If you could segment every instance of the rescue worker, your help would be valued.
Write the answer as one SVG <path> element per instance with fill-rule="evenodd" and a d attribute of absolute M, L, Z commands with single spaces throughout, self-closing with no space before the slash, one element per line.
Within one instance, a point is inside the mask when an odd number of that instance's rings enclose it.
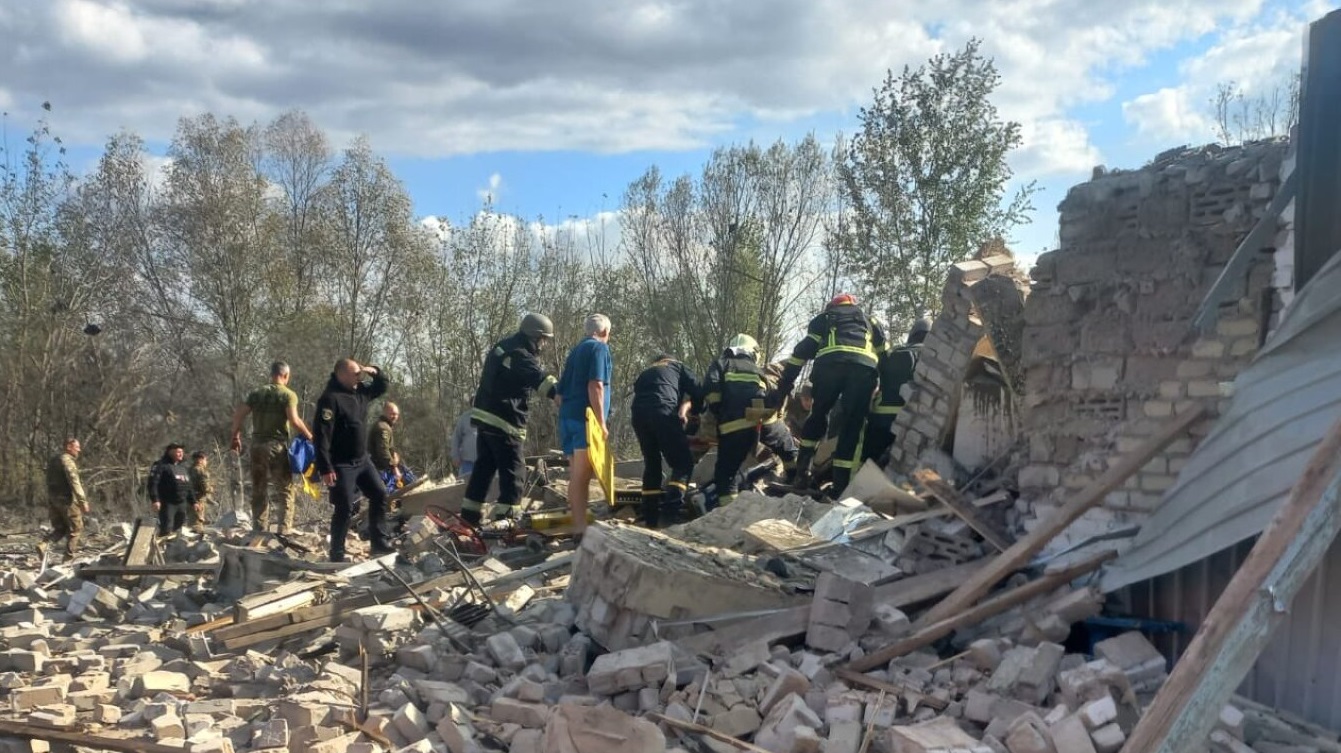
<path fill-rule="evenodd" d="M 526 473 L 523 458 L 523 446 L 529 409 L 529 397 L 534 391 L 553 399 L 557 380 L 547 372 L 538 357 L 555 335 L 553 325 L 548 316 L 532 313 L 523 318 L 517 332 L 495 344 L 485 356 L 481 379 L 474 399 L 471 420 L 477 431 L 477 457 L 463 498 L 461 518 L 472 525 L 480 526 L 483 505 L 494 476 L 498 476 L 499 492 L 498 504 L 505 510 L 499 517 L 506 517 L 516 511 L 521 499 L 520 485 Z"/>
<path fill-rule="evenodd" d="M 773 393 L 762 369 L 758 364 L 759 347 L 754 337 L 739 333 L 730 342 L 722 354 L 709 368 L 703 387 L 705 408 L 715 415 L 718 435 L 718 453 L 714 476 L 717 506 L 727 505 L 737 497 L 740 467 L 761 442 L 781 460 L 789 473 L 793 470 L 797 457 L 796 443 L 777 415 Z"/>
<path fill-rule="evenodd" d="M 198 533 L 203 533 L 205 524 L 206 512 L 206 507 L 211 501 L 214 488 L 208 467 L 208 457 L 204 451 L 195 451 L 192 456 L 192 464 L 189 470 L 191 487 L 195 498 L 190 523 L 194 530 Z"/>
<path fill-rule="evenodd" d="M 385 478 L 389 475 L 394 481 L 394 486 L 399 487 L 403 481 L 400 466 L 400 458 L 394 442 L 394 427 L 400 416 L 400 409 L 395 403 L 387 401 L 383 407 L 382 413 L 374 423 L 368 437 L 368 451 L 374 467 Z"/>
<path fill-rule="evenodd" d="M 584 326 L 586 337 L 571 349 L 566 358 L 557 387 L 559 399 L 559 433 L 563 452 L 569 460 L 568 496 L 574 538 L 579 540 L 585 531 L 590 483 L 595 476 L 589 453 L 587 426 L 589 409 L 604 439 L 608 439 L 609 432 L 607 420 L 610 412 L 610 386 L 613 370 L 608 341 L 611 331 L 611 322 L 605 315 L 597 313 L 587 317 Z"/>
<path fill-rule="evenodd" d="M 185 454 L 183 446 L 171 443 L 165 450 L 163 456 L 151 468 L 147 482 L 147 490 L 153 509 L 159 516 L 159 536 L 168 536 L 177 532 L 185 525 L 189 507 L 195 503 L 196 498 L 192 487 L 190 471 L 184 462 Z"/>
<path fill-rule="evenodd" d="M 841 427 L 833 459 L 833 496 L 840 495 L 845 488 L 858 461 L 866 415 L 878 381 L 877 368 L 880 356 L 888 348 L 883 327 L 868 317 L 851 294 L 843 293 L 834 297 L 822 312 L 809 322 L 806 337 L 796 346 L 788 359 L 780 385 L 780 395 L 789 394 L 802 367 L 809 361 L 814 360 L 811 377 L 814 402 L 812 411 L 803 428 L 795 485 L 804 488 L 810 485 L 812 464 L 816 448 L 827 431 L 830 413 L 837 405 Z"/>
<path fill-rule="evenodd" d="M 257 532 L 269 528 L 270 497 L 272 491 L 278 492 L 278 532 L 286 535 L 293 526 L 295 489 L 293 483 L 293 472 L 289 455 L 290 427 L 310 441 L 314 436 L 298 414 L 298 396 L 287 387 L 291 376 L 289 364 L 277 360 L 270 367 L 270 383 L 251 392 L 235 410 L 231 431 L 231 450 L 241 453 L 241 430 L 244 421 L 250 414 L 253 428 L 250 456 L 252 528 Z"/>
<path fill-rule="evenodd" d="M 862 460 L 871 459 L 880 460 L 893 442 L 892 428 L 895 420 L 905 404 L 905 399 L 901 393 L 903 386 L 912 382 L 922 343 L 930 330 L 931 324 L 929 319 L 923 318 L 916 322 L 910 330 L 905 344 L 890 349 L 880 357 L 878 366 L 879 376 L 879 394 L 868 417 Z"/>
<path fill-rule="evenodd" d="M 471 476 L 477 456 L 477 431 L 472 422 L 471 411 L 467 410 L 459 416 L 451 435 L 450 446 L 451 458 L 457 469 L 457 475 L 463 478 Z"/>
<path fill-rule="evenodd" d="M 330 528 L 330 562 L 344 562 L 346 541 L 354 504 L 355 491 L 361 491 L 368 501 L 368 521 L 370 552 L 375 557 L 392 552 L 384 530 L 387 495 L 386 489 L 369 456 L 365 424 L 369 403 L 386 393 L 389 384 L 383 372 L 375 366 L 362 366 L 352 359 L 344 358 L 337 362 L 326 387 L 316 404 L 315 428 L 316 470 L 329 490 L 333 510 Z M 363 380 L 365 374 L 372 379 L 367 384 Z"/>
<path fill-rule="evenodd" d="M 66 552 L 71 558 L 75 554 L 83 528 L 83 516 L 89 513 L 90 507 L 82 485 L 77 460 L 82 448 L 79 439 L 69 436 L 63 443 L 62 452 L 51 458 L 46 467 L 46 479 L 49 513 L 52 531 L 37 543 L 39 554 L 45 555 L 51 543 L 67 539 Z"/>
<path fill-rule="evenodd" d="M 692 370 L 669 354 L 659 354 L 652 359 L 649 366 L 635 378 L 631 408 L 631 423 L 642 453 L 644 465 L 642 480 L 642 520 L 647 527 L 658 528 L 664 522 L 675 522 L 680 517 L 689 480 L 694 467 L 694 461 L 686 428 L 691 407 L 699 400 L 699 383 Z M 662 456 L 670 468 L 670 476 L 663 486 Z"/>
<path fill-rule="evenodd" d="M 784 415 L 784 421 L 788 429 L 799 442 L 804 424 L 808 418 L 813 407 L 813 397 L 811 381 L 803 382 L 794 398 L 787 401 L 787 405 Z"/>

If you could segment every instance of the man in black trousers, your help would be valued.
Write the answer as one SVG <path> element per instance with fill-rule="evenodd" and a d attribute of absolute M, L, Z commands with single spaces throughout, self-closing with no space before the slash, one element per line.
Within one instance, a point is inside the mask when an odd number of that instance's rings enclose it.
<path fill-rule="evenodd" d="M 700 386 L 692 370 L 668 354 L 661 354 L 654 357 L 648 367 L 635 380 L 631 407 L 632 423 L 644 460 L 641 513 L 644 524 L 652 528 L 679 522 L 686 490 L 695 463 L 685 429 L 690 408 L 699 399 Z M 663 455 L 670 469 L 670 480 L 663 479 Z"/>
<path fill-rule="evenodd" d="M 385 375 L 375 366 L 360 366 L 354 359 L 346 358 L 338 361 L 324 391 L 317 401 L 314 428 L 316 456 L 315 465 L 323 483 L 330 489 L 331 502 L 334 507 L 330 529 L 330 561 L 345 562 L 345 546 L 356 489 L 363 492 L 369 503 L 368 511 L 371 555 L 378 556 L 392 552 L 383 527 L 386 510 L 387 491 L 369 456 L 365 423 L 370 402 L 386 393 L 388 385 Z M 372 378 L 367 384 L 362 380 L 365 374 Z"/>

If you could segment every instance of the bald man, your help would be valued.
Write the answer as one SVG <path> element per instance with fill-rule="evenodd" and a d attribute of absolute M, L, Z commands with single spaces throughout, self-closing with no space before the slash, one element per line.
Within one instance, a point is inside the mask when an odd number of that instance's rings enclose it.
<path fill-rule="evenodd" d="M 375 422 L 369 433 L 368 440 L 369 453 L 374 466 L 384 478 L 389 472 L 394 479 L 396 486 L 400 486 L 402 481 L 400 467 L 400 458 L 395 445 L 393 428 L 400 418 L 400 409 L 395 403 L 388 401 L 384 406 L 381 415 Z"/>
<path fill-rule="evenodd" d="M 369 403 L 386 393 L 389 384 L 380 369 L 372 366 L 362 366 L 355 360 L 346 358 L 337 362 L 325 390 L 317 401 L 314 425 L 316 457 L 315 466 L 324 484 L 330 488 L 330 499 L 334 509 L 330 529 L 330 561 L 345 562 L 345 547 L 356 490 L 362 492 L 369 501 L 368 513 L 371 553 L 375 556 L 392 552 L 383 527 L 387 496 L 386 489 L 370 459 L 365 424 Z M 363 382 L 365 376 L 371 376 L 371 382 Z"/>

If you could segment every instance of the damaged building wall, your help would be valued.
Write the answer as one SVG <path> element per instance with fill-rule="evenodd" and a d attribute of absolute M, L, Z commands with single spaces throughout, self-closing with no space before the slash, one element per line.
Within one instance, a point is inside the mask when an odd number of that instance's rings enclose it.
<path fill-rule="evenodd" d="M 1035 284 L 1025 304 L 1022 364 L 1026 383 L 1021 425 L 1028 446 L 1018 481 L 1035 519 L 1045 516 L 1158 429 L 1169 417 L 1200 403 L 1220 404 L 1223 383 L 1230 382 L 1258 349 L 1263 326 L 1275 309 L 1272 256 L 1262 253 L 1221 313 L 1215 331 L 1197 336 L 1190 319 L 1226 262 L 1263 212 L 1277 189 L 1286 148 L 1283 142 L 1263 142 L 1233 148 L 1207 147 L 1166 152 L 1142 170 L 1104 174 L 1071 190 L 1061 205 L 1060 248 L 1041 256 L 1031 274 Z M 1209 420 L 1155 458 L 1051 545 L 1054 551 L 1144 519 L 1171 486 L 1197 441 L 1208 429 Z"/>
<path fill-rule="evenodd" d="M 993 355 L 998 358 L 1008 380 L 1018 372 L 1021 351 L 1023 299 L 1027 293 L 1027 282 L 1021 278 L 1013 256 L 999 243 L 986 245 L 977 259 L 957 264 L 950 271 L 943 293 L 941 308 L 922 347 L 912 386 L 906 388 L 907 405 L 894 422 L 895 442 L 890 452 L 890 468 L 906 475 L 924 463 L 929 451 L 951 451 L 949 444 L 955 432 L 965 385 L 977 352 L 985 338 L 991 343 Z M 1002 421 L 1010 425 L 1015 421 L 1009 399 L 1001 403 Z M 986 416 L 973 424 L 995 423 Z"/>

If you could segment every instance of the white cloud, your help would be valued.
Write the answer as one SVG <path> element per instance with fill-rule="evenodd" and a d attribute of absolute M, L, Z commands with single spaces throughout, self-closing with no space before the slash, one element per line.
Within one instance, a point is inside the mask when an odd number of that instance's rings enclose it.
<path fill-rule="evenodd" d="M 490 175 L 485 186 L 476 190 L 476 194 L 482 203 L 488 204 L 492 204 L 496 203 L 498 197 L 502 186 L 502 178 L 500 174 L 496 172 Z"/>
<path fill-rule="evenodd" d="M 1300 67 L 1303 35 L 1308 22 L 1322 13 L 1315 3 L 1295 13 L 1276 11 L 1262 19 L 1233 25 L 1222 32 L 1202 54 L 1181 62 L 1179 66 L 1180 83 L 1142 94 L 1122 103 L 1124 119 L 1136 129 L 1139 136 L 1164 145 L 1180 142 L 1202 143 L 1216 138 L 1213 100 L 1220 85 L 1233 83 L 1246 97 L 1269 96 L 1278 89 L 1284 95 L 1291 77 Z"/>
<path fill-rule="evenodd" d="M 1016 175 L 1027 176 L 1086 172 L 1102 161 L 1099 149 L 1090 141 L 1088 133 L 1082 124 L 1072 120 L 1058 118 L 1029 121 L 1022 125 L 1022 146 L 1010 159 Z"/>

